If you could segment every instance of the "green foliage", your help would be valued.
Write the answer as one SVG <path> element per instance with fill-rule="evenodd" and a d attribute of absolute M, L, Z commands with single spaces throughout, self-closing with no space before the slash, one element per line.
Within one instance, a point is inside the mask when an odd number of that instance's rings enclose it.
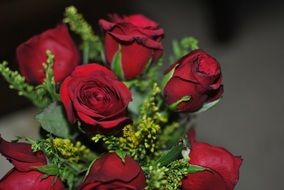
<path fill-rule="evenodd" d="M 119 46 L 118 50 L 114 55 L 111 66 L 112 70 L 117 76 L 120 80 L 124 80 L 124 74 L 122 66 L 122 62 L 121 47 Z"/>
<path fill-rule="evenodd" d="M 195 173 L 200 172 L 205 170 L 206 169 L 202 167 L 189 164 L 188 159 L 180 159 L 174 161 L 170 163 L 166 166 L 162 166 L 160 163 L 156 164 L 155 162 L 150 162 L 150 164 L 144 167 L 143 166 L 144 173 L 145 171 L 147 181 L 147 185 L 146 190 L 161 190 L 159 189 L 168 190 L 179 190 L 180 188 L 182 179 L 186 176 L 191 173 Z"/>
<path fill-rule="evenodd" d="M 155 162 L 160 163 L 161 166 L 165 166 L 171 163 L 171 162 L 176 160 L 181 154 L 181 152 L 183 149 L 184 148 L 182 144 L 177 144 L 179 145 L 174 146 L 169 150 L 163 154 L 162 153 L 161 157 Z"/>
<path fill-rule="evenodd" d="M 147 67 L 150 68 L 146 70 L 147 73 L 146 74 L 147 78 L 151 84 L 155 83 L 155 82 L 159 81 L 161 74 L 163 74 L 162 70 L 163 64 L 163 58 L 161 57 L 158 61 L 153 63 L 153 62 L 151 59 Z M 153 65 L 154 64 L 156 65 Z"/>
<path fill-rule="evenodd" d="M 177 106 L 183 102 L 190 101 L 191 97 L 192 96 L 183 96 L 183 97 L 170 105 L 169 106 L 170 109 L 172 110 L 176 110 Z"/>
<path fill-rule="evenodd" d="M 48 160 L 48 165 L 39 167 L 37 169 L 45 174 L 46 176 L 51 175 L 58 176 L 67 186 L 69 190 L 74 189 L 75 186 L 79 184 L 84 177 L 85 172 L 88 167 L 97 156 L 95 155 L 88 149 L 78 141 L 76 143 L 72 143 L 69 139 L 56 138 L 50 137 L 47 139 L 41 139 L 36 141 L 32 141 L 32 149 L 34 152 L 39 151 L 43 151 L 46 156 L 47 156 Z"/>
<path fill-rule="evenodd" d="M 182 57 L 188 53 L 193 50 L 195 50 L 199 48 L 198 45 L 198 40 L 196 38 L 192 37 L 185 37 L 179 41 L 175 40 L 173 40 L 172 45 L 173 50 L 173 54 L 170 58 L 170 62 L 172 63 L 176 61 L 178 59 Z"/>
<path fill-rule="evenodd" d="M 56 167 L 58 166 L 51 164 L 47 165 L 45 165 L 43 166 L 37 167 L 37 171 L 38 170 L 43 173 L 47 176 L 57 176 L 59 173 L 59 168 Z"/>
<path fill-rule="evenodd" d="M 161 148 L 166 149 L 167 147 L 171 147 L 175 145 L 176 145 L 179 140 L 184 134 L 184 127 L 182 126 L 177 122 L 172 122 L 174 123 L 166 124 L 168 125 L 164 128 L 163 129 L 159 137 L 159 141 Z"/>
<path fill-rule="evenodd" d="M 189 174 L 193 174 L 199 172 L 204 171 L 207 169 L 201 166 L 195 165 L 190 164 L 189 169 L 188 167 L 188 172 Z"/>
<path fill-rule="evenodd" d="M 66 119 L 63 109 L 63 107 L 55 102 L 54 102 L 44 109 L 40 114 L 36 115 L 36 118 L 39 123 L 40 123 L 42 128 L 48 132 L 54 135 L 61 137 L 67 138 L 69 135 L 69 124 L 67 120 Z"/>
<path fill-rule="evenodd" d="M 148 97 L 146 97 L 141 107 L 139 112 L 139 116 L 136 122 L 132 125 L 128 125 L 123 128 L 123 133 L 121 137 L 114 136 L 110 136 L 98 134 L 91 139 L 96 142 L 102 140 L 107 147 L 109 151 L 122 150 L 126 152 L 135 159 L 142 161 L 151 155 L 155 155 L 159 147 L 158 141 L 158 137 L 160 133 L 161 125 L 167 122 L 167 118 L 159 112 L 159 108 L 157 104 L 158 97 L 160 92 L 160 89 L 156 83 L 154 83 L 152 90 Z"/>
<path fill-rule="evenodd" d="M 158 164 L 159 165 L 155 164 L 152 163 L 144 167 L 143 168 L 146 178 L 146 182 L 147 186 L 146 186 L 145 190 L 162 190 L 164 186 L 166 186 L 168 183 L 167 179 L 165 178 L 166 174 L 167 173 L 169 169 L 166 167 L 162 167 Z"/>
<path fill-rule="evenodd" d="M 174 73 L 175 69 L 175 67 L 171 69 L 168 73 L 164 75 L 161 83 L 161 89 L 164 89 L 169 80 L 171 79 Z"/>
<path fill-rule="evenodd" d="M 80 36 L 82 40 L 82 44 L 81 46 L 83 50 L 83 58 L 84 63 L 88 63 L 89 59 L 97 59 L 97 61 L 100 57 L 103 61 L 104 59 L 103 50 L 103 46 L 101 41 L 98 36 L 95 35 L 92 28 L 83 17 L 82 15 L 78 13 L 77 9 L 73 6 L 68 6 L 65 11 L 65 15 L 64 22 L 69 24 L 72 31 Z"/>
<path fill-rule="evenodd" d="M 153 60 L 149 60 L 149 62 L 147 65 L 143 75 L 142 78 L 132 80 L 128 81 L 124 81 L 125 85 L 127 85 L 128 88 L 135 88 L 136 90 L 137 91 L 142 93 L 145 95 L 146 92 L 149 92 L 149 86 L 151 86 L 158 81 L 162 73 L 163 59 L 161 58 L 156 62 L 151 61 Z"/>
<path fill-rule="evenodd" d="M 123 162 L 125 162 L 126 152 L 125 152 L 122 150 L 116 150 L 116 153 L 120 158 Z"/>
<path fill-rule="evenodd" d="M 180 188 L 182 179 L 187 175 L 188 175 L 190 166 L 187 159 L 179 159 L 181 160 L 177 160 L 168 165 L 168 171 L 166 174 L 165 178 L 166 178 L 168 183 L 162 189 L 172 190 L 176 190 Z"/>
<path fill-rule="evenodd" d="M 23 96 L 24 96 L 32 101 L 34 105 L 35 105 L 38 107 L 44 107 L 49 101 L 49 99 L 44 97 L 45 92 L 44 89 L 40 88 L 35 88 L 34 86 L 30 85 L 25 82 L 25 78 L 18 73 L 17 71 L 13 71 L 9 69 L 8 64 L 8 62 L 4 61 L 4 62 L 0 64 L 0 72 L 1 74 L 8 83 L 10 84 L 9 87 L 18 91 L 18 95 Z"/>
<path fill-rule="evenodd" d="M 47 58 L 46 62 L 43 65 L 43 66 L 45 73 L 45 78 L 41 86 L 46 90 L 50 97 L 53 101 L 57 101 L 60 100 L 59 94 L 57 92 L 57 86 L 54 79 L 53 67 L 54 63 L 54 56 L 50 50 L 47 50 L 46 52 Z"/>
<path fill-rule="evenodd" d="M 40 85 L 36 86 L 33 86 L 27 83 L 26 84 L 25 78 L 18 73 L 18 71 L 12 71 L 8 66 L 8 64 L 5 60 L 4 62 L 0 64 L 0 73 L 4 78 L 10 85 L 9 87 L 18 91 L 18 95 L 27 97 L 30 101 L 32 101 L 35 106 L 42 108 L 48 105 L 50 102 L 59 100 L 59 96 L 56 91 L 56 85 L 54 81 L 53 72 L 54 55 L 48 50 L 47 49 L 46 56 L 47 54 L 47 59 L 46 63 L 42 64 L 45 71 L 45 78 L 44 82 Z"/>

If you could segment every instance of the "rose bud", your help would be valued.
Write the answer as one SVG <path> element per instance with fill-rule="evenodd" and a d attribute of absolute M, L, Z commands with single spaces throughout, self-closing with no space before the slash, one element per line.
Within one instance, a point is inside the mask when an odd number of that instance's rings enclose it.
<path fill-rule="evenodd" d="M 79 53 L 76 48 L 69 34 L 67 26 L 64 24 L 59 24 L 56 28 L 50 29 L 38 35 L 31 38 L 18 46 L 16 51 L 17 57 L 19 63 L 19 67 L 21 74 L 25 77 L 26 81 L 32 84 L 41 84 L 45 77 L 45 73 L 43 67 L 43 63 L 46 62 L 47 57 L 46 55 L 46 51 L 49 50 L 54 54 L 55 58 L 53 69 L 55 82 L 60 82 L 71 73 L 74 68 L 78 65 L 80 60 Z"/>
<path fill-rule="evenodd" d="M 152 61 L 156 61 L 161 55 L 163 50 L 163 46 L 160 42 L 162 38 L 164 33 L 163 29 L 159 28 L 158 24 L 142 15 L 138 14 L 134 15 L 122 17 L 115 15 L 112 16 L 110 22 L 102 19 L 98 22 L 103 29 L 105 34 L 104 39 L 104 43 L 106 60 L 111 67 L 120 78 L 121 79 L 129 80 L 133 79 L 139 75 L 142 74 L 148 64 Z"/>
<path fill-rule="evenodd" d="M 124 161 L 115 153 L 107 153 L 97 160 L 94 163 L 91 167 L 90 171 L 85 180 L 80 186 L 79 190 L 90 190 L 95 189 L 99 190 L 110 189 L 115 189 L 144 190 L 146 185 L 144 173 L 138 163 L 130 157 L 128 156 L 125 157 Z"/>
<path fill-rule="evenodd" d="M 104 129 L 108 129 L 119 126 L 124 123 L 130 121 L 128 117 L 125 116 L 125 111 L 131 99 L 131 93 L 124 83 L 120 82 L 111 70 L 98 64 L 88 64 L 86 65 L 78 66 L 63 82 L 60 89 L 60 93 L 61 99 L 66 111 L 69 122 L 73 124 L 77 119 L 93 129 L 96 129 L 91 126 L 99 126 Z"/>
<path fill-rule="evenodd" d="M 168 105 L 175 110 L 183 112 L 187 112 L 204 111 L 216 104 L 219 100 L 223 92 L 222 77 L 221 73 L 220 66 L 216 59 L 207 54 L 205 51 L 198 49 L 186 55 L 180 59 L 174 64 L 167 69 L 163 79 L 162 86 L 163 87 L 165 100 Z"/>
<path fill-rule="evenodd" d="M 64 186 L 61 180 L 56 178 L 56 176 L 50 176 L 44 179 L 44 174 L 40 172 L 35 168 L 46 165 L 47 163 L 46 159 L 44 155 L 41 151 L 36 152 L 32 152 L 31 145 L 26 143 L 9 143 L 0 137 L 0 153 L 8 159 L 14 166 L 0 181 L 0 189 L 3 190 L 36 190 L 34 189 L 41 190 L 51 190 L 49 189 L 58 190 L 64 190 Z"/>
<path fill-rule="evenodd" d="M 192 174 L 190 174 L 182 180 L 182 189 L 185 190 L 233 190 L 238 181 L 239 177 L 239 171 L 242 161 L 241 156 L 235 156 L 224 148 L 210 145 L 206 143 L 200 142 L 195 141 L 195 131 L 190 129 L 189 136 L 191 146 L 191 150 L 189 154 L 189 163 L 194 165 L 198 165 L 206 168 L 206 170 Z"/>

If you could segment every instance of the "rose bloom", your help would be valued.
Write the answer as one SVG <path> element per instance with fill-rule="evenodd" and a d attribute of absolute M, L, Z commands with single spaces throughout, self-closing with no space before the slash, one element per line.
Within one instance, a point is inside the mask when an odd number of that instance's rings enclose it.
<path fill-rule="evenodd" d="M 31 145 L 26 143 L 10 143 L 6 141 L 0 136 L 0 153 L 8 159 L 14 166 L 0 181 L 0 190 L 60 190 L 64 190 L 64 186 L 61 180 L 56 178 L 55 176 L 50 176 L 46 178 L 43 178 L 44 174 L 38 171 L 36 168 L 37 167 L 46 165 L 47 163 L 46 159 L 43 153 L 39 151 L 37 152 L 32 152 Z"/>
<path fill-rule="evenodd" d="M 97 160 L 94 163 L 91 167 L 90 171 L 85 180 L 80 186 L 79 190 L 94 190 L 92 189 L 101 190 L 111 189 L 120 190 L 144 190 L 146 185 L 144 173 L 138 163 L 128 156 L 126 156 L 123 162 L 119 156 L 115 153 L 107 153 Z"/>
<path fill-rule="evenodd" d="M 44 81 L 45 75 L 43 67 L 43 63 L 46 62 L 47 57 L 46 55 L 46 51 L 49 50 L 54 54 L 55 60 L 53 70 L 54 74 L 55 82 L 61 81 L 70 74 L 75 67 L 79 64 L 80 59 L 79 54 L 69 34 L 67 26 L 64 24 L 59 24 L 56 28 L 50 29 L 36 36 L 35 36 L 23 43 L 18 46 L 16 51 L 19 68 L 21 73 L 29 83 L 36 84 L 40 84 Z"/>
<path fill-rule="evenodd" d="M 195 139 L 195 130 L 190 130 L 189 134 L 191 149 L 189 156 L 190 160 L 190 164 L 197 165 L 207 168 L 207 170 L 193 174 L 190 174 L 182 180 L 182 189 L 185 190 L 233 190 L 239 179 L 239 171 L 242 161 L 241 156 L 235 156 L 227 150 L 221 147 L 213 146 L 206 143 L 198 142 Z"/>
<path fill-rule="evenodd" d="M 205 51 L 198 49 L 186 55 L 180 59 L 174 64 L 167 69 L 165 74 L 172 72 L 173 74 L 169 80 L 166 84 L 164 88 L 164 92 L 165 100 L 168 105 L 174 104 L 186 96 L 190 96 L 190 100 L 186 101 L 182 101 L 177 105 L 176 110 L 184 112 L 194 112 L 199 110 L 204 104 L 212 102 L 219 99 L 223 92 L 222 78 L 220 66 L 216 59 L 207 54 Z"/>
<path fill-rule="evenodd" d="M 152 60 L 156 60 L 160 57 L 163 50 L 163 46 L 160 42 L 164 34 L 164 31 L 158 27 L 158 24 L 142 15 L 137 14 L 129 16 L 120 17 L 114 14 L 109 21 L 101 19 L 99 22 L 105 33 L 104 43 L 106 59 L 109 64 L 111 64 L 117 51 L 121 51 L 121 60 L 122 70 L 124 75 L 124 79 L 128 80 L 133 79 L 139 75 L 143 73 L 148 63 Z"/>
<path fill-rule="evenodd" d="M 119 126 L 124 123 L 130 121 L 128 117 L 125 116 L 125 111 L 131 99 L 131 93 L 127 87 L 123 83 L 119 81 L 112 71 L 107 68 L 97 64 L 88 64 L 86 65 L 78 66 L 72 73 L 72 74 L 65 79 L 61 86 L 60 91 L 61 99 L 66 111 L 69 122 L 74 123 L 78 119 L 84 124 L 91 126 L 99 126 L 105 129 L 108 129 Z"/>

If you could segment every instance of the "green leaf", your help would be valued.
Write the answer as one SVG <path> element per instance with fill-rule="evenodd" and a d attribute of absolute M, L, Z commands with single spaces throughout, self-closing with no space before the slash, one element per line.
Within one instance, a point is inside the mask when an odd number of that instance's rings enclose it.
<path fill-rule="evenodd" d="M 55 104 L 57 103 L 52 103 L 46 108 L 45 108 L 43 112 L 37 115 L 36 116 L 36 120 L 41 124 L 42 128 L 51 133 L 55 135 L 60 137 L 67 138 L 69 135 L 69 124 L 65 117 L 64 112 L 62 106 Z"/>
<path fill-rule="evenodd" d="M 118 77 L 119 79 L 124 80 L 124 74 L 122 66 L 122 60 L 121 49 L 119 45 L 119 48 L 115 54 L 112 61 L 111 66 L 111 68 Z"/>
<path fill-rule="evenodd" d="M 123 162 L 125 162 L 126 152 L 120 149 L 119 149 L 114 152 L 120 157 Z"/>
<path fill-rule="evenodd" d="M 143 73 L 148 73 L 150 71 L 151 67 L 153 61 L 151 57 L 148 61 L 149 62 L 145 65 Z"/>
<path fill-rule="evenodd" d="M 188 49 L 195 50 L 199 48 L 198 45 L 198 40 L 196 38 L 192 37 L 185 37 L 187 38 L 183 38 L 180 43 L 181 43 L 181 45 L 184 49 Z"/>
<path fill-rule="evenodd" d="M 173 146 L 170 150 L 161 156 L 161 157 L 155 162 L 160 163 L 161 166 L 165 166 L 176 160 L 176 159 L 180 157 L 182 149 L 183 149 L 183 145 L 181 144 L 179 145 Z"/>
<path fill-rule="evenodd" d="M 191 96 L 183 96 L 182 98 L 175 102 L 170 105 L 169 106 L 170 109 L 172 110 L 176 110 L 176 108 L 179 104 L 183 102 L 188 101 L 191 99 Z"/>
<path fill-rule="evenodd" d="M 192 174 L 193 173 L 202 172 L 200 171 L 204 171 L 207 169 L 201 166 L 195 165 L 190 164 L 189 169 L 188 167 L 188 172 Z"/>
<path fill-rule="evenodd" d="M 162 91 L 168 82 L 172 77 L 174 73 L 176 66 L 172 68 L 169 72 L 165 74 L 162 80 L 161 85 L 161 86 Z"/>
<path fill-rule="evenodd" d="M 199 48 L 198 45 L 198 40 L 196 38 L 192 37 L 185 37 L 178 41 L 177 40 L 173 40 L 172 45 L 173 53 L 170 57 L 170 62 L 174 62 L 178 59 L 189 53 L 191 51 L 195 50 Z"/>
<path fill-rule="evenodd" d="M 41 172 L 49 176 L 55 176 L 59 174 L 59 170 L 57 166 L 52 164 L 48 165 L 46 165 L 38 167 L 36 169 Z"/>
<path fill-rule="evenodd" d="M 181 57 L 182 55 L 182 50 L 180 46 L 178 41 L 177 40 L 173 40 L 172 45 L 173 51 L 175 56 L 177 57 Z"/>
<path fill-rule="evenodd" d="M 219 99 L 212 102 L 206 103 L 197 111 L 193 113 L 195 114 L 198 114 L 206 111 L 212 108 L 218 104 L 220 102 L 221 98 L 219 98 Z"/>

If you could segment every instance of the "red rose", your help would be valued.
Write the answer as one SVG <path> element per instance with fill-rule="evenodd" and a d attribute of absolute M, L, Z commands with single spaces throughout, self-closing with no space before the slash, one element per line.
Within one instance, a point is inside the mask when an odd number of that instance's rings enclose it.
<path fill-rule="evenodd" d="M 50 176 L 46 178 L 43 178 L 44 174 L 38 171 L 35 167 L 46 165 L 47 163 L 46 159 L 42 152 L 32 152 L 31 145 L 24 143 L 11 143 L 7 142 L 0 137 L 0 153 L 8 159 L 14 166 L 0 181 L 0 189 L 3 190 L 36 190 L 34 189 L 41 190 L 64 190 L 64 186 L 61 180 L 59 179 L 56 180 L 55 176 Z"/>
<path fill-rule="evenodd" d="M 199 110 L 203 105 L 214 102 L 220 98 L 223 92 L 222 77 L 220 67 L 216 59 L 212 57 L 202 50 L 199 49 L 191 52 L 180 59 L 174 64 L 169 67 L 166 72 L 165 78 L 166 83 L 164 87 L 164 94 L 166 103 L 170 105 L 175 105 L 176 110 L 186 112 L 186 111 L 193 112 Z M 169 80 L 166 78 L 172 75 Z"/>
<path fill-rule="evenodd" d="M 65 79 L 60 88 L 60 95 L 66 111 L 69 122 L 74 123 L 78 119 L 84 123 L 93 126 L 97 125 L 107 129 L 115 127 L 130 120 L 125 115 L 125 111 L 129 102 L 131 101 L 131 94 L 128 88 L 123 83 L 118 80 L 112 71 L 98 64 L 88 64 L 86 65 L 78 66 L 72 73 L 72 74 Z"/>
<path fill-rule="evenodd" d="M 54 67 L 54 74 L 55 82 L 61 81 L 70 74 L 75 67 L 79 64 L 80 59 L 79 54 L 68 32 L 67 26 L 63 24 L 59 24 L 56 28 L 50 29 L 44 32 L 39 35 L 33 37 L 27 41 L 23 43 L 18 46 L 16 51 L 20 69 L 21 73 L 29 83 L 36 84 L 40 84 L 44 81 L 45 76 L 42 64 L 46 61 L 46 50 L 50 50 L 54 54 L 55 58 Z"/>
<path fill-rule="evenodd" d="M 133 15 L 124 17 L 120 17 L 116 15 L 112 16 L 112 17 L 110 22 L 102 19 L 99 22 L 101 26 L 105 32 L 105 41 L 104 41 L 106 60 L 111 65 L 114 59 L 115 54 L 120 51 L 121 53 L 121 57 L 120 64 L 122 68 L 122 78 L 128 80 L 132 79 L 143 73 L 147 64 L 152 60 L 157 60 L 161 55 L 163 48 L 162 44 L 160 42 L 163 36 L 164 31 L 158 27 L 158 24 L 142 15 Z"/>
<path fill-rule="evenodd" d="M 81 185 L 79 189 L 82 190 L 94 190 L 92 189 L 101 190 L 111 189 L 124 190 L 144 190 L 145 186 L 145 178 L 144 173 L 138 163 L 129 156 L 125 157 L 125 161 L 122 161 L 121 158 L 116 155 L 116 153 L 108 153 L 103 156 L 97 160 L 95 162 L 92 166 L 88 175 L 85 180 Z"/>
<path fill-rule="evenodd" d="M 239 177 L 239 171 L 242 161 L 241 156 L 235 156 L 225 149 L 221 147 L 213 146 L 206 143 L 198 142 L 195 139 L 195 131 L 191 130 L 189 134 L 190 137 L 191 149 L 189 156 L 190 160 L 190 164 L 197 165 L 207 168 L 208 170 L 200 172 L 193 174 L 189 174 L 182 182 L 182 189 L 185 190 L 233 190 L 238 181 Z"/>

